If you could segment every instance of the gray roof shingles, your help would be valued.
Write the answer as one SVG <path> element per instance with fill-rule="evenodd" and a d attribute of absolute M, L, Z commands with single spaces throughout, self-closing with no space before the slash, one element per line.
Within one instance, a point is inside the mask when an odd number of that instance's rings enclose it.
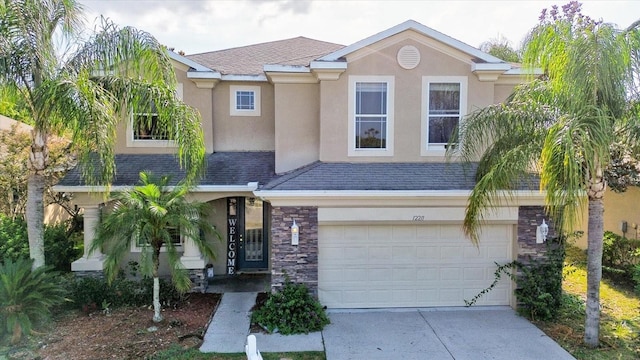
<path fill-rule="evenodd" d="M 472 164 L 468 166 L 458 163 L 327 163 L 317 162 L 313 164 L 277 178 L 264 186 L 264 190 L 471 190 L 475 184 L 474 178 L 476 170 L 476 166 Z"/>
<path fill-rule="evenodd" d="M 200 185 L 246 185 L 250 182 L 266 183 L 275 176 L 274 168 L 275 158 L 273 152 L 220 152 L 207 155 L 205 174 L 204 178 L 200 181 Z M 137 185 L 140 171 L 149 171 L 158 176 L 169 175 L 172 181 L 171 185 L 175 184 L 184 177 L 184 171 L 180 169 L 176 156 L 171 154 L 150 154 L 146 155 L 132 154 L 119 154 L 115 156 L 116 168 L 116 175 L 112 182 L 112 186 L 126 186 Z M 59 185 L 66 186 L 73 186 L 86 185 L 82 179 L 79 168 L 75 168 L 71 171 L 60 181 Z"/>
<path fill-rule="evenodd" d="M 244 75 L 264 75 L 264 64 L 277 65 L 308 66 L 311 61 L 340 49 L 345 46 L 337 44 L 301 37 L 289 39 L 209 52 L 199 54 L 187 55 L 187 58 L 223 74 Z"/>
<path fill-rule="evenodd" d="M 199 185 L 225 186 L 230 185 L 246 185 L 250 182 L 258 182 L 260 190 L 285 191 L 338 191 L 345 190 L 368 191 L 423 191 L 470 190 L 474 187 L 477 164 L 446 163 L 334 163 L 316 162 L 282 175 L 275 175 L 275 157 L 273 152 L 217 152 L 207 156 L 205 174 Z M 140 172 L 146 170 L 158 175 L 170 175 L 173 185 L 184 177 L 184 171 L 180 169 L 177 158 L 170 154 L 152 154 L 148 155 L 120 154 L 116 156 L 116 176 L 113 181 L 112 186 L 132 186 L 138 183 Z M 59 184 L 63 186 L 84 186 L 78 167 L 68 173 Z M 537 188 L 539 183 L 536 176 L 527 181 L 523 180 L 517 186 L 520 190 Z"/>

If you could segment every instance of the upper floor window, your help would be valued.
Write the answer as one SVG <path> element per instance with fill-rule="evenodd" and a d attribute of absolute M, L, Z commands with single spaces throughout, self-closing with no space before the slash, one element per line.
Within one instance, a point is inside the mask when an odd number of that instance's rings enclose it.
<path fill-rule="evenodd" d="M 458 127 L 466 112 L 467 81 L 467 77 L 423 77 L 423 108 L 422 143 L 424 144 L 421 151 L 422 155 L 430 155 L 434 152 L 443 153 L 447 144 L 453 139 L 451 138 Z"/>
<path fill-rule="evenodd" d="M 260 107 L 260 86 L 242 86 L 238 85 L 236 86 L 230 86 L 230 115 L 235 116 L 261 116 Z"/>
<path fill-rule="evenodd" d="M 166 129 L 160 123 L 158 115 L 155 111 L 155 106 L 152 106 L 148 113 L 132 113 L 127 129 L 127 147 L 160 147 L 175 146 L 175 143 L 169 139 L 169 135 Z M 178 82 L 176 89 L 176 95 L 181 101 L 183 96 L 183 84 Z"/>
<path fill-rule="evenodd" d="M 168 135 L 164 128 L 159 123 L 158 114 L 153 113 L 143 114 L 133 114 L 133 140 L 168 140 Z"/>
<path fill-rule="evenodd" d="M 349 156 L 393 156 L 393 101 L 394 79 L 390 76 L 350 76 L 350 95 L 349 108 L 352 115 L 349 134 Z"/>

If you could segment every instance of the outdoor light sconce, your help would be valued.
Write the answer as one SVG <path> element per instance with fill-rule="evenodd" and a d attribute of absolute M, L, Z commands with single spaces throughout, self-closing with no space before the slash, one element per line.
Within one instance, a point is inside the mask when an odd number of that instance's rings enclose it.
<path fill-rule="evenodd" d="M 546 241 L 549 230 L 549 228 L 544 219 L 543 218 L 542 224 L 540 224 L 537 228 L 536 239 L 536 243 L 540 244 Z"/>
<path fill-rule="evenodd" d="M 299 228 L 294 219 L 293 223 L 291 227 L 291 244 L 294 245 L 298 245 L 299 243 Z"/>

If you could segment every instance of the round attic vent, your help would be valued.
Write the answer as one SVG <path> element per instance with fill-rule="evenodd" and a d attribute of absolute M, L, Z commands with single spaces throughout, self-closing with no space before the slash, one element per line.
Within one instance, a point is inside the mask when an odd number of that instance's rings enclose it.
<path fill-rule="evenodd" d="M 398 51 L 397 55 L 397 59 L 398 63 L 402 68 L 407 69 L 414 69 L 420 62 L 420 54 L 419 50 L 415 47 L 410 45 L 405 45 Z"/>

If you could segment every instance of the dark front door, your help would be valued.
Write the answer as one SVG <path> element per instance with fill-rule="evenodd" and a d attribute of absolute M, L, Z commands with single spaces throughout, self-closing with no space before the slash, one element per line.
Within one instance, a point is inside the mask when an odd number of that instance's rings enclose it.
<path fill-rule="evenodd" d="M 268 204 L 263 203 L 260 199 L 252 198 L 236 197 L 238 198 L 228 198 L 228 248 L 227 273 L 232 274 L 238 271 L 268 269 L 268 230 L 266 224 L 268 224 L 267 217 L 268 212 L 266 208 Z M 235 253 L 230 249 L 238 249 Z"/>

